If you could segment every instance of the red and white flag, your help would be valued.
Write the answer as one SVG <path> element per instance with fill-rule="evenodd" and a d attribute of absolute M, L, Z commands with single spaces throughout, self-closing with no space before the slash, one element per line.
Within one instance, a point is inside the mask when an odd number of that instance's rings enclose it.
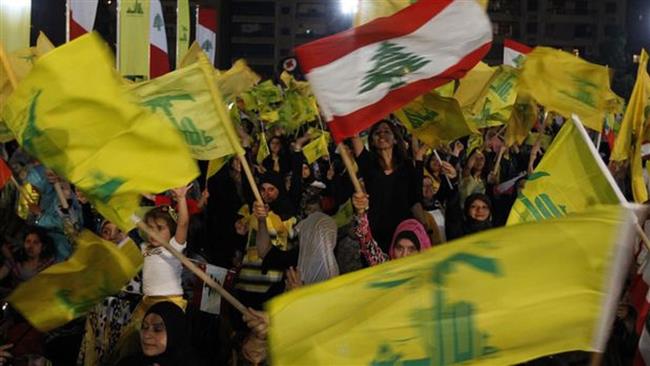
<path fill-rule="evenodd" d="M 151 79 L 165 74 L 170 71 L 166 32 L 162 8 L 160 0 L 151 0 L 150 7 L 150 44 L 149 51 L 150 55 L 149 60 L 150 65 L 149 69 L 150 77 Z"/>
<path fill-rule="evenodd" d="M 503 64 L 514 67 L 520 67 L 525 59 L 527 54 L 529 54 L 534 49 L 524 44 L 509 39 L 504 40 L 504 55 Z"/>
<path fill-rule="evenodd" d="M 205 53 L 207 54 L 212 64 L 214 65 L 216 42 L 217 20 L 217 13 L 215 9 L 199 6 L 198 8 L 196 32 L 196 40 Z"/>
<path fill-rule="evenodd" d="M 68 0 L 67 33 L 67 40 L 70 41 L 83 35 L 93 30 L 98 6 L 98 0 Z"/>
<path fill-rule="evenodd" d="M 306 44 L 295 49 L 299 63 L 311 85 L 334 138 L 338 142 L 363 130 L 420 95 L 452 80 L 460 78 L 483 58 L 490 48 L 492 40 L 491 22 L 478 2 L 462 0 L 421 0 L 389 17 L 378 19 L 347 31 Z"/>

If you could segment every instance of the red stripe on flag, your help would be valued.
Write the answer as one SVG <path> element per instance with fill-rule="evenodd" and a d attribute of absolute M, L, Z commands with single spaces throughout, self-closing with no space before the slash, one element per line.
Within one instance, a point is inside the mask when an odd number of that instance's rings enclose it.
<path fill-rule="evenodd" d="M 83 27 L 74 20 L 72 12 L 70 12 L 69 29 L 69 40 L 71 41 L 89 32 L 83 28 Z"/>
<path fill-rule="evenodd" d="M 397 109 L 408 103 L 420 95 L 430 91 L 435 88 L 455 79 L 460 79 L 486 55 L 491 46 L 491 41 L 466 56 L 455 65 L 446 70 L 442 73 L 431 78 L 417 81 L 390 92 L 381 100 L 347 115 L 343 116 L 335 116 L 328 126 L 337 144 L 348 136 L 352 136 L 367 128 Z"/>
<path fill-rule="evenodd" d="M 217 28 L 217 13 L 215 9 L 206 7 L 200 7 L 198 14 L 198 23 L 207 28 L 216 32 Z"/>
<path fill-rule="evenodd" d="M 433 18 L 451 4 L 454 0 L 422 0 L 404 9 L 389 17 L 379 18 L 361 26 L 299 46 L 295 50 L 303 73 L 307 74 L 313 69 L 330 63 L 362 47 L 389 39 L 401 37 L 414 32 Z"/>
<path fill-rule="evenodd" d="M 12 173 L 12 172 L 8 166 L 4 161 L 4 160 L 0 159 L 0 188 L 3 188 L 7 182 L 11 179 Z"/>
<path fill-rule="evenodd" d="M 504 47 L 512 49 L 523 54 L 527 54 L 531 52 L 534 49 L 526 45 L 515 41 L 510 39 L 505 39 L 504 43 Z"/>
<path fill-rule="evenodd" d="M 151 44 L 150 45 L 150 78 L 154 78 L 165 74 L 169 72 L 170 68 L 168 54 L 159 48 Z"/>

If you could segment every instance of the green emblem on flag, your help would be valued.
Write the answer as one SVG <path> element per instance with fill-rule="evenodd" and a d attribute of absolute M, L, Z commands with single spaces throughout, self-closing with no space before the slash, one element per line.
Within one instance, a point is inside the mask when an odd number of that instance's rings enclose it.
<path fill-rule="evenodd" d="M 421 112 L 416 111 L 408 109 L 404 109 L 404 112 L 410 123 L 413 129 L 419 129 L 428 122 L 436 122 L 436 120 L 439 115 L 436 111 L 425 109 Z"/>
<path fill-rule="evenodd" d="M 135 0 L 135 2 L 133 5 L 133 7 L 127 9 L 126 13 L 129 14 L 138 14 L 143 15 L 144 13 L 142 6 L 142 4 L 137 0 Z"/>
<path fill-rule="evenodd" d="M 183 135 L 187 143 L 192 146 L 206 146 L 214 140 L 213 137 L 209 136 L 205 130 L 199 129 L 190 117 L 182 117 L 179 121 L 173 113 L 174 109 L 173 102 L 182 101 L 186 101 L 197 102 L 192 95 L 188 93 L 179 93 L 181 94 L 169 95 L 164 95 L 151 98 L 141 104 L 148 107 L 155 113 L 160 109 L 167 118 Z"/>
<path fill-rule="evenodd" d="M 599 87 L 598 85 L 590 81 L 576 76 L 571 76 L 574 83 L 575 89 L 574 91 L 570 91 L 562 90 L 559 92 L 586 105 L 592 108 L 597 108 L 597 104 L 594 98 L 594 91 L 597 91 Z"/>
<path fill-rule="evenodd" d="M 208 40 L 205 40 L 201 45 L 201 47 L 205 52 L 209 54 L 211 51 L 213 47 L 212 43 Z"/>
<path fill-rule="evenodd" d="M 153 27 L 159 32 L 162 30 L 160 29 L 164 27 L 164 25 L 163 19 L 161 15 L 161 14 L 158 13 L 154 18 L 154 22 Z"/>
<path fill-rule="evenodd" d="M 405 47 L 389 42 L 382 42 L 378 49 L 371 59 L 375 62 L 374 67 L 365 75 L 359 95 L 374 89 L 381 84 L 389 83 L 391 91 L 406 84 L 404 77 L 420 69 L 431 61 L 423 57 L 403 51 Z"/>

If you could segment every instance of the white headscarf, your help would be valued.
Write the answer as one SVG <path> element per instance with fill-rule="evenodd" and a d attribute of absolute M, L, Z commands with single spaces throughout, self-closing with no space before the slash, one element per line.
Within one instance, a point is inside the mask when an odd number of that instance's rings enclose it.
<path fill-rule="evenodd" d="M 310 284 L 324 281 L 335 276 L 339 275 L 339 269 L 333 252 L 337 242 L 337 227 L 335 221 L 329 216 L 321 212 L 314 212 L 295 226 L 299 236 L 299 248 L 298 269 L 305 284 Z"/>

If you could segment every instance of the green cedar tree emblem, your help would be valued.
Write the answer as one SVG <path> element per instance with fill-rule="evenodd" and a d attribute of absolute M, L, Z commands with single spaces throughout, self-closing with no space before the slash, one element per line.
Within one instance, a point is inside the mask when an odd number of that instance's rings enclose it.
<path fill-rule="evenodd" d="M 213 48 L 213 47 L 212 43 L 208 40 L 206 40 L 201 44 L 201 48 L 208 54 L 210 53 Z"/>
<path fill-rule="evenodd" d="M 155 29 L 156 27 L 156 29 L 159 33 L 164 26 L 163 18 L 159 12 L 154 18 L 154 23 L 153 25 Z"/>
<path fill-rule="evenodd" d="M 138 14 L 143 15 L 144 13 L 142 6 L 142 4 L 138 1 L 140 0 L 136 0 L 132 7 L 127 9 L 126 13 L 129 14 Z"/>
<path fill-rule="evenodd" d="M 391 90 L 398 88 L 406 84 L 404 77 L 420 69 L 432 61 L 425 58 L 408 52 L 404 52 L 404 47 L 390 42 L 384 41 L 379 47 L 371 59 L 375 63 L 373 69 L 365 75 L 359 95 L 374 89 L 378 86 L 385 83 L 389 83 Z"/>
<path fill-rule="evenodd" d="M 576 88 L 572 92 L 563 90 L 559 92 L 565 95 L 582 103 L 583 104 L 592 108 L 597 108 L 597 104 L 594 96 L 594 92 L 598 89 L 598 85 L 588 80 L 575 76 L 571 76 L 571 77 Z"/>

